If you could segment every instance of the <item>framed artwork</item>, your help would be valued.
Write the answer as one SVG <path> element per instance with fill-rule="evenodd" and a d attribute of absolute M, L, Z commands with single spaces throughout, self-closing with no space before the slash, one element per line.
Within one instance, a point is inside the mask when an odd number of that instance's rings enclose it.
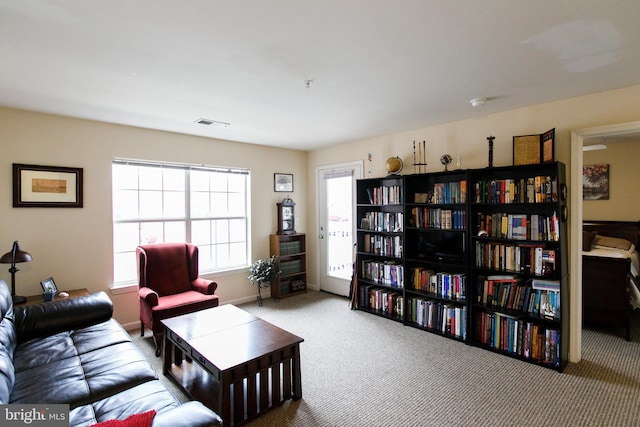
<path fill-rule="evenodd" d="M 13 164 L 13 207 L 83 207 L 83 168 L 60 167 L 20 164 Z"/>
<path fill-rule="evenodd" d="M 583 200 L 609 200 L 609 164 L 600 164 L 598 165 L 583 165 Z"/>
<path fill-rule="evenodd" d="M 293 192 L 293 174 L 274 173 L 274 192 Z"/>
<path fill-rule="evenodd" d="M 57 294 L 58 290 L 53 278 L 54 277 L 50 277 L 40 282 L 43 289 L 43 293 L 52 293 Z"/>
<path fill-rule="evenodd" d="M 513 165 L 521 165 L 536 164 L 540 163 L 541 155 L 541 144 L 540 135 L 527 135 L 523 136 L 513 136 Z"/>
<path fill-rule="evenodd" d="M 541 134 L 518 136 L 513 136 L 513 165 L 522 165 L 546 163 L 550 163 L 555 161 L 554 151 L 555 151 L 554 143 L 555 137 L 555 128 Z"/>
<path fill-rule="evenodd" d="M 555 159 L 554 154 L 554 150 L 555 128 L 546 132 L 541 135 L 541 153 L 542 157 L 541 159 L 541 163 L 552 163 Z"/>

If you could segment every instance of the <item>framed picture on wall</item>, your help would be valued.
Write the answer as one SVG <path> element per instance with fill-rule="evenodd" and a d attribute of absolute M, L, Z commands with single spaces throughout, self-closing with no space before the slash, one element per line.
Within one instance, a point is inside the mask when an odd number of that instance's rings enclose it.
<path fill-rule="evenodd" d="M 274 173 L 274 192 L 293 192 L 293 174 L 278 173 Z"/>
<path fill-rule="evenodd" d="M 583 200 L 609 200 L 609 164 L 598 164 L 596 165 L 583 165 Z"/>
<path fill-rule="evenodd" d="M 20 164 L 13 164 L 13 207 L 83 207 L 83 169 L 79 168 L 48 166 Z"/>

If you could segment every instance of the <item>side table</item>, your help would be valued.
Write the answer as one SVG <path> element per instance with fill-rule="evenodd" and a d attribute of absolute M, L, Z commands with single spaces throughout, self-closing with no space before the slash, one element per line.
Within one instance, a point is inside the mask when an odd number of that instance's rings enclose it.
<path fill-rule="evenodd" d="M 62 292 L 66 292 L 70 295 L 67 297 L 61 297 L 57 295 L 54 297 L 53 301 L 61 300 L 62 299 L 66 299 L 89 295 L 88 289 L 82 288 L 83 289 L 78 289 L 66 291 L 59 291 Z M 44 302 L 44 298 L 42 294 L 35 295 L 27 296 L 26 302 L 20 304 L 16 304 L 16 306 L 28 306 L 39 303 Z"/>

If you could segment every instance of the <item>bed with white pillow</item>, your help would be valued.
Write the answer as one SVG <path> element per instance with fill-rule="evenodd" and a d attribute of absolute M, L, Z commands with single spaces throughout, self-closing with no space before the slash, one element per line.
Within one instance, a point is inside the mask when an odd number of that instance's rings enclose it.
<path fill-rule="evenodd" d="M 630 321 L 633 310 L 640 307 L 640 256 L 637 252 L 640 229 L 640 223 L 636 221 L 584 221 L 583 226 L 582 288 L 583 310 L 583 324 L 625 328 L 625 339 L 630 340 Z"/>

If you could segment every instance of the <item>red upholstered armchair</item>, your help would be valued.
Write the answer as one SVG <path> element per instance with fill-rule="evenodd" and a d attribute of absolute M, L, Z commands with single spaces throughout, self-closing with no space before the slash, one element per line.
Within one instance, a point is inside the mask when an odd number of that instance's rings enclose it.
<path fill-rule="evenodd" d="M 156 356 L 160 355 L 161 345 L 164 329 L 159 320 L 218 306 L 218 296 L 214 294 L 218 284 L 213 281 L 203 279 L 198 277 L 198 246 L 186 243 L 159 243 L 137 247 L 138 273 L 138 288 L 140 308 L 141 335 L 144 335 L 145 326 L 152 330 L 156 349 Z"/>

